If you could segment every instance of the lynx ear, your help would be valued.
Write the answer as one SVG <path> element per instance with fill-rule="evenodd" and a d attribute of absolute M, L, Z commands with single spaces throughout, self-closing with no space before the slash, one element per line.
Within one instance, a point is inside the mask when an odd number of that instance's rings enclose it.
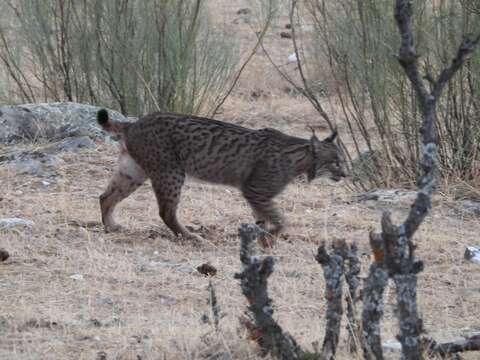
<path fill-rule="evenodd" d="M 337 128 L 334 128 L 334 129 L 331 135 L 324 140 L 326 142 L 333 142 L 337 136 L 338 134 Z"/>

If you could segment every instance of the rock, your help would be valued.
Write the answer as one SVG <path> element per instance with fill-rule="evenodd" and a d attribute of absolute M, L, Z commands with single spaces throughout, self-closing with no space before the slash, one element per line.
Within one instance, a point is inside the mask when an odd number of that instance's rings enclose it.
<path fill-rule="evenodd" d="M 401 351 L 401 343 L 395 340 L 388 340 L 382 343 L 382 347 L 385 352 L 397 352 Z"/>
<path fill-rule="evenodd" d="M 370 191 L 356 195 L 354 197 L 355 201 L 366 201 L 370 200 L 387 203 L 408 202 L 413 202 L 417 196 L 417 192 L 415 191 L 399 189 L 375 189 Z"/>
<path fill-rule="evenodd" d="M 96 114 L 100 107 L 90 105 L 67 102 L 66 103 L 58 102 L 57 103 L 27 104 L 16 106 L 0 106 L 0 142 L 36 141 L 41 139 L 56 140 L 68 137 L 85 136 L 96 137 L 103 136 L 104 133 L 96 122 Z M 136 118 L 126 118 L 117 112 L 109 110 L 109 114 L 112 119 L 119 121 L 131 121 Z"/>
<path fill-rule="evenodd" d="M 297 58 L 296 53 L 292 53 L 288 55 L 288 62 L 297 62 Z"/>
<path fill-rule="evenodd" d="M 82 274 L 80 274 L 76 273 L 78 274 L 73 274 L 70 276 L 69 277 L 70 279 L 77 280 L 83 280 L 84 278 Z"/>
<path fill-rule="evenodd" d="M 251 22 L 250 18 L 248 17 L 241 17 L 233 20 L 232 23 L 236 25 L 241 24 L 250 24 Z"/>
<path fill-rule="evenodd" d="M 59 165 L 64 164 L 64 160 L 54 155 L 48 154 L 38 151 L 32 152 L 24 152 L 16 154 L 12 157 L 11 166 L 17 175 L 30 175 L 42 177 L 49 176 L 54 176 L 55 172 L 47 170 L 50 167 L 54 167 Z"/>
<path fill-rule="evenodd" d="M 5 249 L 0 249 L 0 262 L 2 262 L 8 259 L 10 255 L 9 254 Z"/>
<path fill-rule="evenodd" d="M 284 31 L 280 32 L 280 37 L 283 38 L 290 39 L 292 38 L 292 34 L 289 32 Z"/>
<path fill-rule="evenodd" d="M 96 356 L 96 360 L 107 360 L 107 353 L 103 351 L 99 351 L 101 352 L 98 352 Z"/>
<path fill-rule="evenodd" d="M 251 14 L 251 9 L 247 8 L 242 8 L 237 11 L 238 16 L 239 15 L 247 15 Z"/>
<path fill-rule="evenodd" d="M 53 154 L 56 153 L 66 151 L 76 151 L 83 148 L 91 148 L 95 147 L 95 143 L 87 136 L 81 136 L 79 137 L 73 137 L 65 139 L 57 143 L 46 146 L 42 148 L 38 148 L 33 151 L 24 151 L 8 154 L 0 157 L 0 162 L 10 162 L 10 165 L 17 175 L 32 175 L 41 177 L 44 176 L 52 176 L 56 174 L 52 169 L 48 170 L 49 167 L 55 167 L 64 164 L 64 160 Z"/>
<path fill-rule="evenodd" d="M 206 276 L 215 276 L 217 272 L 217 270 L 215 267 L 208 263 L 204 263 L 196 268 L 198 272 Z"/>
<path fill-rule="evenodd" d="M 20 106 L 2 106 L 0 109 L 0 141 L 9 142 L 26 140 L 33 141 L 43 137 L 53 136 L 54 132 L 54 127 L 50 124 L 46 123 L 42 124 L 38 116 L 27 108 Z"/>
<path fill-rule="evenodd" d="M 52 147 L 51 151 L 75 151 L 81 148 L 93 148 L 95 147 L 95 143 L 87 136 L 81 136 L 79 137 L 70 137 L 66 139 Z"/>
<path fill-rule="evenodd" d="M 25 322 L 25 324 L 19 328 L 23 330 L 31 328 L 39 328 L 52 329 L 60 325 L 55 321 L 46 320 L 42 319 L 34 319 L 32 318 Z"/>
<path fill-rule="evenodd" d="M 0 228 L 3 229 L 8 229 L 10 228 L 23 226 L 26 227 L 32 227 L 34 224 L 34 222 L 29 220 L 18 218 L 2 218 L 4 219 L 0 219 Z"/>
<path fill-rule="evenodd" d="M 17 176 L 18 175 L 27 175 L 44 176 L 46 173 L 40 161 L 32 159 L 26 159 L 24 160 L 16 161 L 14 166 L 16 171 Z"/>
<path fill-rule="evenodd" d="M 480 246 L 467 246 L 465 250 L 464 257 L 467 260 L 474 263 L 479 264 L 480 264 Z"/>
<path fill-rule="evenodd" d="M 472 214 L 480 216 L 480 203 L 479 201 L 467 200 L 463 200 L 458 202 L 459 206 L 461 209 L 462 210 L 472 213 Z"/>

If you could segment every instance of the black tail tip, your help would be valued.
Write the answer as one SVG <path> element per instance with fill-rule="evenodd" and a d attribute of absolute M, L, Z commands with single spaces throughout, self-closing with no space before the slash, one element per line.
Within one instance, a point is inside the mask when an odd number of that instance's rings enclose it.
<path fill-rule="evenodd" d="M 109 119 L 108 111 L 105 109 L 100 109 L 97 113 L 97 120 L 100 125 L 105 125 L 108 123 Z"/>

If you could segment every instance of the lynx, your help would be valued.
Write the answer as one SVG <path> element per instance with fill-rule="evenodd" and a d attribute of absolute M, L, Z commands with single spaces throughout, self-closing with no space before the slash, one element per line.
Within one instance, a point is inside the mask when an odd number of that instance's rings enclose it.
<path fill-rule="evenodd" d="M 270 128 L 255 130 L 212 119 L 169 113 L 156 113 L 144 116 L 134 123 L 117 122 L 110 119 L 108 113 L 104 108 L 97 113 L 97 120 L 104 130 L 119 135 L 121 152 L 118 169 L 100 199 L 102 218 L 106 233 L 120 229 L 113 219 L 114 208 L 117 204 L 135 191 L 149 177 L 158 203 L 160 217 L 176 236 L 180 235 L 186 238 L 201 240 L 199 236 L 190 232 L 178 221 L 176 213 L 186 175 L 212 183 L 227 185 L 238 188 L 251 207 L 258 224 L 264 224 L 266 232 L 275 235 L 283 229 L 283 218 L 272 201 L 293 179 L 302 174 L 306 174 L 309 182 L 318 176 L 329 174 L 332 179 L 337 181 L 346 176 L 340 151 L 334 141 L 337 135 L 336 129 L 329 137 L 320 142 L 313 131 L 310 140 L 290 136 Z"/>

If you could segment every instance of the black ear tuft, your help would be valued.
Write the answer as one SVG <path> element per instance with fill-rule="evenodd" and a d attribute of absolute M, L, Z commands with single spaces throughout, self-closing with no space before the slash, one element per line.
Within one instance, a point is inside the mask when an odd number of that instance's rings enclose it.
<path fill-rule="evenodd" d="M 101 125 L 103 126 L 107 124 L 109 120 L 109 118 L 108 111 L 105 109 L 100 109 L 97 113 L 97 122 Z"/>
<path fill-rule="evenodd" d="M 333 142 L 337 136 L 338 134 L 337 128 L 334 128 L 334 129 L 331 135 L 324 140 L 324 141 L 329 142 Z"/>

